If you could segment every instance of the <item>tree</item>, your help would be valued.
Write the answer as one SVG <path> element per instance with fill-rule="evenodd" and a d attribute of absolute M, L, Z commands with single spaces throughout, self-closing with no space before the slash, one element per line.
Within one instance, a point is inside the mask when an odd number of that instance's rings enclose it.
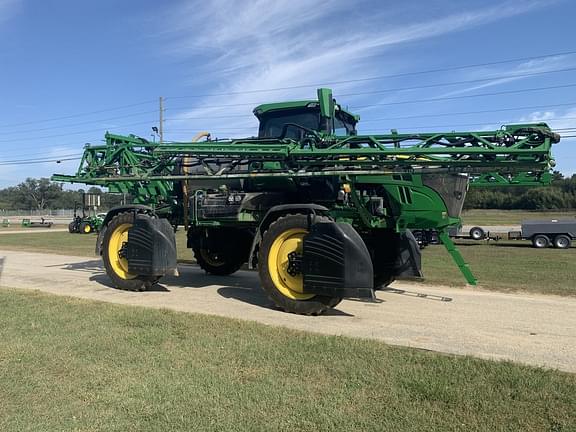
<path fill-rule="evenodd" d="M 15 187 L 15 195 L 21 205 L 25 208 L 36 208 L 39 210 L 43 210 L 47 208 L 51 202 L 57 200 L 62 192 L 62 185 L 57 183 L 53 183 L 47 178 L 36 179 L 28 178 L 24 182 Z"/>
<path fill-rule="evenodd" d="M 554 170 L 552 174 L 552 181 L 555 182 L 560 181 L 564 179 L 564 177 L 562 173 L 556 170 Z"/>

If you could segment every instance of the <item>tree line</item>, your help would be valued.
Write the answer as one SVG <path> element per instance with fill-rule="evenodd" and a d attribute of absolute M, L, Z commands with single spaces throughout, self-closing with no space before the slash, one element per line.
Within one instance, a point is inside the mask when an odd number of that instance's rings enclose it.
<path fill-rule="evenodd" d="M 496 188 L 469 188 L 464 207 L 468 209 L 476 208 L 483 209 L 515 209 L 534 210 L 557 209 L 576 209 L 576 174 L 570 177 L 564 178 L 561 173 L 555 171 L 552 186 L 533 188 L 510 187 Z M 106 210 L 121 204 L 124 198 L 121 194 L 111 194 L 103 191 L 97 187 L 91 187 L 85 191 L 81 189 L 76 191 L 64 190 L 62 184 L 52 182 L 47 178 L 34 179 L 29 178 L 16 186 L 0 189 L 0 210 L 29 210 L 66 209 L 74 208 L 75 204 L 82 204 L 82 192 L 100 194 L 101 210 Z"/>
<path fill-rule="evenodd" d="M 576 174 L 565 178 L 560 172 L 554 172 L 552 186 L 530 188 L 522 187 L 480 188 L 470 188 L 464 206 L 467 209 L 512 209 L 531 210 L 576 209 Z"/>
<path fill-rule="evenodd" d="M 112 194 L 104 192 L 99 187 L 91 187 L 86 190 L 81 189 L 74 191 L 63 189 L 63 184 L 52 182 L 47 178 L 33 179 L 35 178 L 28 178 L 24 181 L 16 186 L 0 189 L 0 210 L 37 210 L 60 209 L 71 209 L 78 205 L 82 206 L 82 193 L 85 192 L 100 195 L 101 210 L 107 210 L 113 207 L 121 204 L 124 198 L 121 194 Z"/>

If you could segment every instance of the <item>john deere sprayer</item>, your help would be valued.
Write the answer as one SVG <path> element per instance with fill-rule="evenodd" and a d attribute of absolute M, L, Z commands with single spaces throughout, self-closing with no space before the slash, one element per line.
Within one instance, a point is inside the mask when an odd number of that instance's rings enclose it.
<path fill-rule="evenodd" d="M 356 129 L 359 118 L 336 104 L 329 89 L 319 89 L 317 100 L 264 104 L 253 109 L 260 123 L 257 137 L 229 140 L 213 140 L 204 132 L 191 142 L 152 143 L 141 137 L 106 134 L 104 145 L 87 145 L 76 176 L 54 175 L 53 180 L 109 187 L 109 191 L 131 194 L 135 204 L 114 209 L 108 213 L 97 241 L 97 252 L 102 256 L 107 273 L 118 288 L 137 291 L 146 289 L 163 276 L 178 274 L 174 227 L 183 225 L 187 233 L 187 246 L 192 249 L 198 265 L 209 274 L 230 275 L 245 265 L 258 270 L 262 287 L 279 309 L 300 314 L 318 314 L 336 305 L 344 298 L 373 299 L 374 291 L 401 277 L 422 277 L 420 249 L 410 229 L 434 229 L 466 279 L 473 286 L 476 280 L 447 234 L 447 228 L 458 223 L 468 186 L 539 185 L 550 182 L 551 145 L 560 139 L 545 123 L 507 125 L 495 131 L 408 134 L 358 135 Z"/>

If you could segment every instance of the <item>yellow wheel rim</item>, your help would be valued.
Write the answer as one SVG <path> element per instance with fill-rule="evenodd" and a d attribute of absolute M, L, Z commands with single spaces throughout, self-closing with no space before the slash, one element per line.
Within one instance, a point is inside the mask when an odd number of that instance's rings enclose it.
<path fill-rule="evenodd" d="M 86 233 L 90 233 L 91 229 L 90 225 L 86 225 L 84 228 L 84 232 Z"/>
<path fill-rule="evenodd" d="M 119 226 L 111 233 L 110 239 L 108 245 L 108 258 L 112 269 L 116 275 L 123 279 L 133 279 L 137 276 L 128 272 L 128 263 L 126 259 L 119 256 L 119 252 L 122 248 L 124 243 L 128 241 L 128 231 L 133 225 L 127 223 Z"/>
<path fill-rule="evenodd" d="M 306 300 L 314 297 L 314 294 L 307 294 L 303 293 L 303 274 L 291 275 L 287 272 L 289 262 L 288 255 L 292 252 L 302 253 L 303 241 L 304 237 L 307 233 L 306 229 L 298 228 L 294 228 L 285 231 L 276 238 L 271 246 L 268 256 L 268 270 L 275 287 L 285 296 L 291 299 L 300 300 Z"/>

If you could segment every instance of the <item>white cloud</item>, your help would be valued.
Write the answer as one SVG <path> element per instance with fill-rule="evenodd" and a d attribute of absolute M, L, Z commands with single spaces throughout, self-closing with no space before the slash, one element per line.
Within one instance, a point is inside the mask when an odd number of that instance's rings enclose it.
<path fill-rule="evenodd" d="M 404 65 L 399 60 L 381 60 L 385 51 L 402 44 L 464 30 L 530 11 L 547 3 L 542 1 L 506 2 L 497 6 L 470 10 L 464 13 L 441 14 L 402 22 L 393 20 L 403 6 L 377 6 L 340 0 L 317 0 L 312 7 L 309 0 L 288 0 L 243 2 L 230 0 L 217 0 L 212 2 L 190 2 L 168 14 L 164 27 L 172 29 L 160 35 L 171 55 L 186 59 L 197 58 L 198 62 L 190 83 L 197 92 L 205 86 L 204 93 L 255 92 L 221 97 L 190 99 L 179 102 L 198 107 L 181 111 L 175 118 L 198 117 L 211 117 L 246 114 L 246 118 L 201 120 L 179 120 L 168 122 L 168 130 L 195 124 L 210 129 L 256 126 L 256 122 L 250 119 L 250 109 L 262 101 L 313 98 L 315 93 L 314 88 L 292 89 L 259 95 L 256 90 L 337 81 L 382 73 L 382 64 L 386 63 L 386 74 L 401 71 Z M 357 90 L 366 86 L 363 82 L 335 85 L 336 93 Z M 357 102 L 353 96 L 346 100 L 352 104 Z M 218 108 L 217 105 L 239 105 Z"/>

